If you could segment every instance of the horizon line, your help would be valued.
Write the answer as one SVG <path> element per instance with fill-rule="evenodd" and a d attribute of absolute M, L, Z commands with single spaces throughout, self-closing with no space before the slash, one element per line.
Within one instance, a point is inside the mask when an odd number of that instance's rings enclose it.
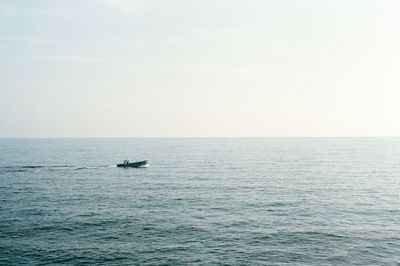
<path fill-rule="evenodd" d="M 208 136 L 202 137 L 191 136 L 187 137 L 0 137 L 0 139 L 250 139 L 255 138 L 253 139 L 269 138 L 273 139 L 286 138 L 286 139 L 293 138 L 333 138 L 400 138 L 400 136 L 238 136 L 218 137 Z"/>

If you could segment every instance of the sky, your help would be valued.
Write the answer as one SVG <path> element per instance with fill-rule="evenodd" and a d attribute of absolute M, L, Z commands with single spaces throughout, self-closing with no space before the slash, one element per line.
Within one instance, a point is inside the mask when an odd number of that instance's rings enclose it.
<path fill-rule="evenodd" d="M 84 0 L 0 0 L 0 137 L 255 137 L 293 137 L 400 136 L 400 1 L 338 0 L 278 0 Z"/>

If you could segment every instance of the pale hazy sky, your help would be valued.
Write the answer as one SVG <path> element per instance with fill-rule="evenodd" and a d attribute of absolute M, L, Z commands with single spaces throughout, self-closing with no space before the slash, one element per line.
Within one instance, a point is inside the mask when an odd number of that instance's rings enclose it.
<path fill-rule="evenodd" d="M 14 1 L 0 0 L 0 137 L 210 137 L 365 136 L 400 136 L 400 1 L 334 0 L 277 0 L 273 1 L 255 0 L 173 0 L 143 1 L 116 0 Z"/>

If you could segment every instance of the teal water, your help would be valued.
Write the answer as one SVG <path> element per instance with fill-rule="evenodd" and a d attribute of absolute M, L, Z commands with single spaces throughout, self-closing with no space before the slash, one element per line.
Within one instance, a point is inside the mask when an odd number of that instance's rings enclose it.
<path fill-rule="evenodd" d="M 220 264 L 315 265 L 380 264 L 397 265 L 400 261 L 400 138 L 328 138 L 302 139 L 256 138 L 252 139 L 0 139 L 0 265 L 41 264 L 88 264 L 121 265 L 132 264 L 171 265 L 194 264 L 199 265 Z M 121 169 L 113 166 L 125 159 L 136 160 L 148 159 L 151 167 L 140 169 Z"/>

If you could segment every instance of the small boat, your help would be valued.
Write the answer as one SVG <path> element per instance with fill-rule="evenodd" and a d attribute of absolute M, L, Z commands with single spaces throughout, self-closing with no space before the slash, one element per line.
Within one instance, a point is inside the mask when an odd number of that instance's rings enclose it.
<path fill-rule="evenodd" d="M 117 164 L 117 167 L 121 167 L 128 168 L 126 167 L 132 168 L 147 167 L 149 165 L 148 160 L 140 161 L 138 161 L 130 163 L 129 160 L 123 160 L 125 161 L 121 164 Z"/>

